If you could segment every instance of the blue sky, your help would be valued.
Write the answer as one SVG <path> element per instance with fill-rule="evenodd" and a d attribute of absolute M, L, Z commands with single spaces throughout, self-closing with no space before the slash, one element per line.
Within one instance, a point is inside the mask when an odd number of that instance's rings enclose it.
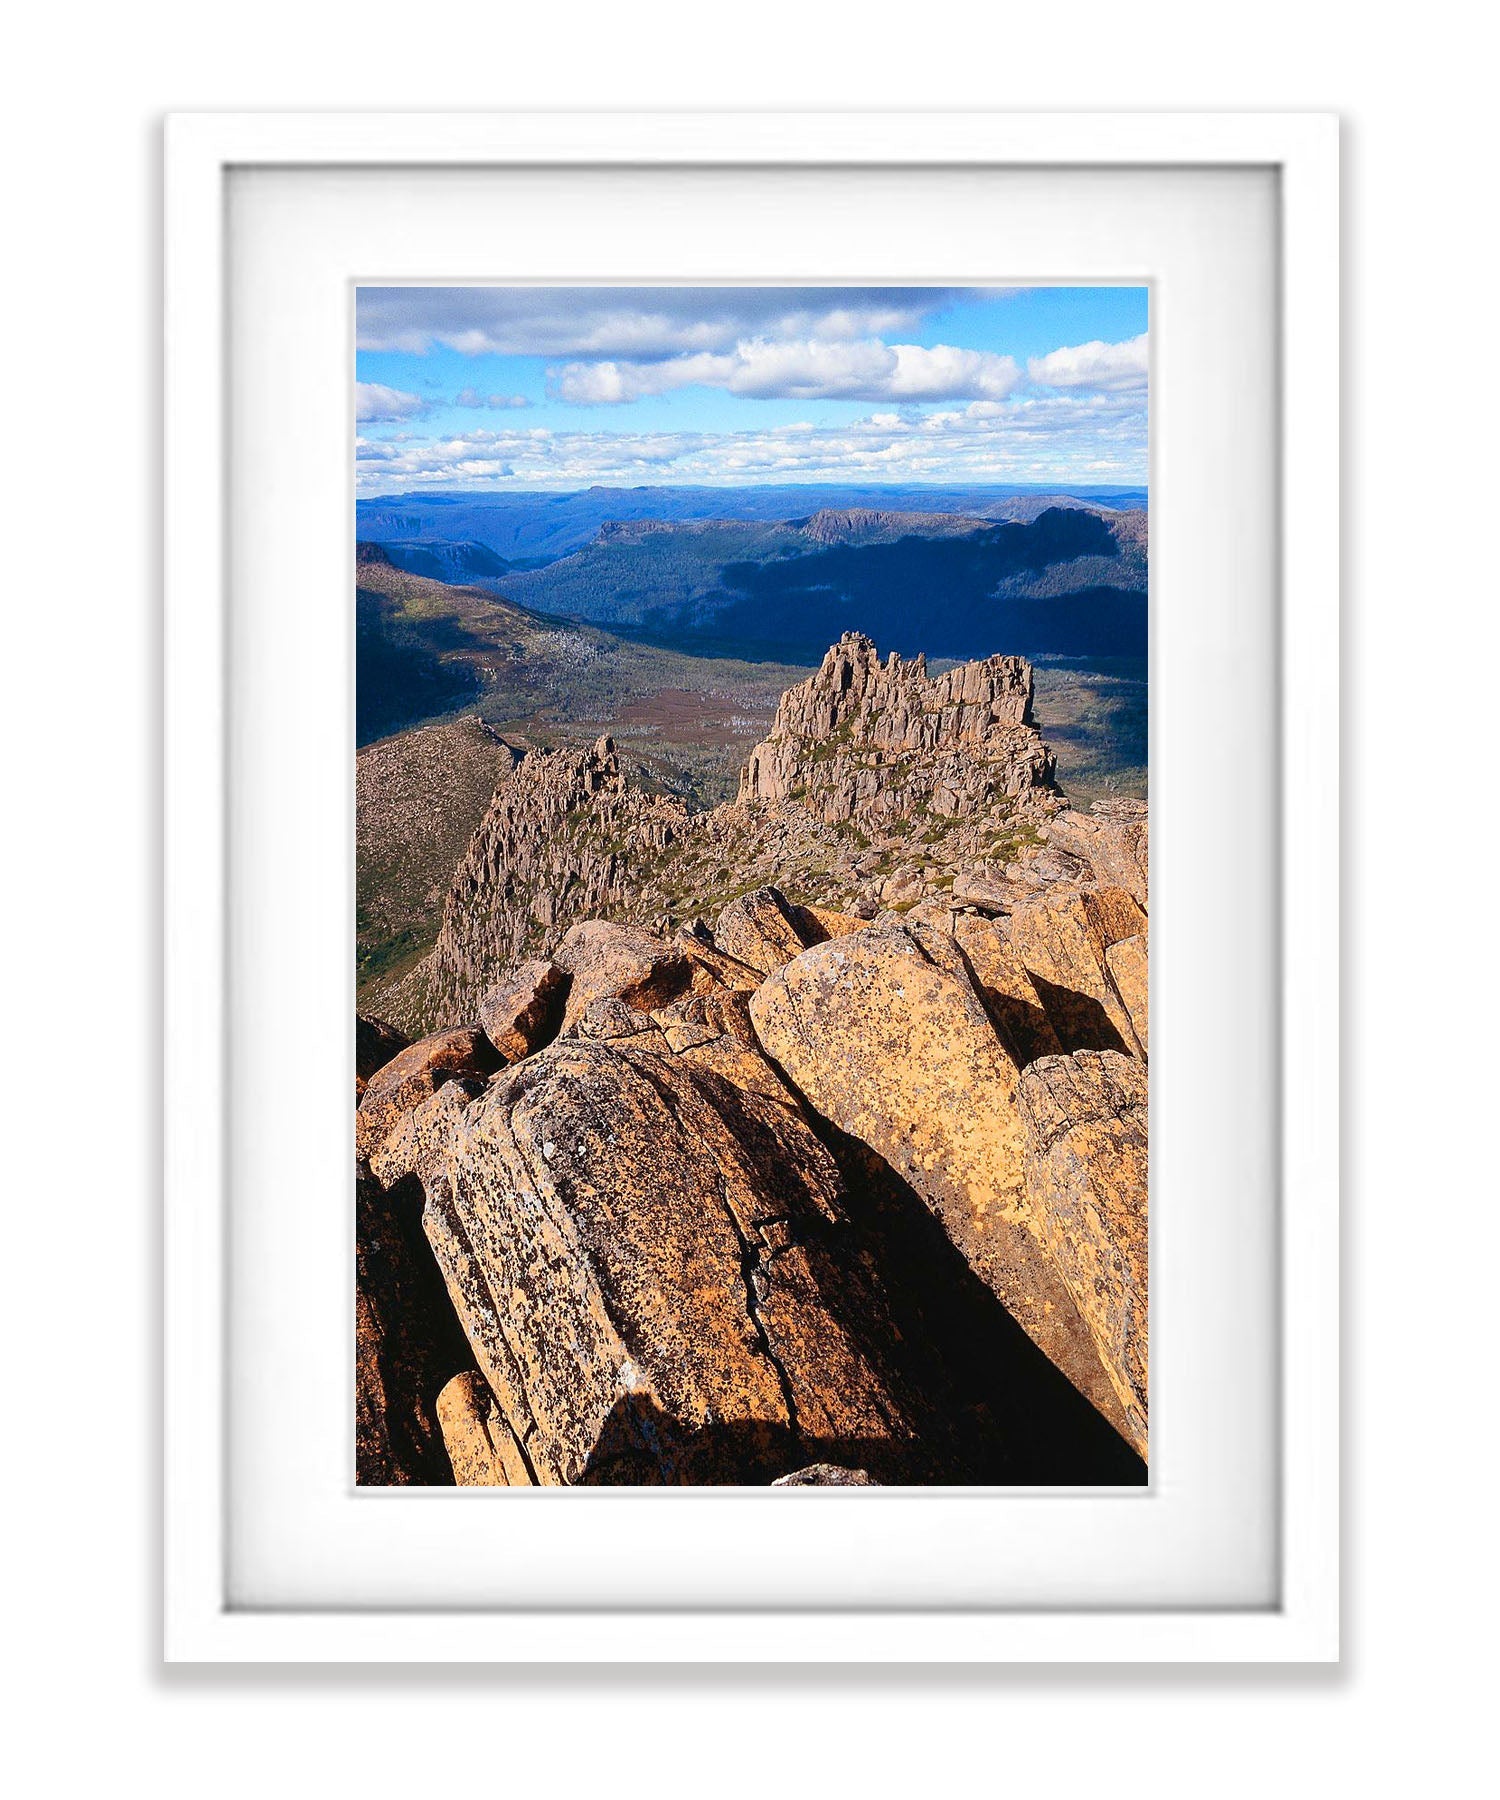
<path fill-rule="evenodd" d="M 357 298 L 357 482 L 362 494 L 425 488 L 471 491 L 650 484 L 1001 482 L 1145 483 L 1146 474 L 1147 289 L 1139 287 L 1056 287 L 1002 290 L 930 288 L 461 288 L 360 288 Z"/>

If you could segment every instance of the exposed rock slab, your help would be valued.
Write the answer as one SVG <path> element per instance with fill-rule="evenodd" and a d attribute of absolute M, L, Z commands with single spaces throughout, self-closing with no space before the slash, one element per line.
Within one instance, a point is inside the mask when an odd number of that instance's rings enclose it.
<path fill-rule="evenodd" d="M 385 1187 L 392 1189 L 412 1176 L 422 1181 L 445 1158 L 452 1131 L 467 1105 L 485 1090 L 485 1078 L 469 1075 L 448 1076 L 440 1087 L 406 1110 L 400 1112 L 373 1150 L 368 1165 L 370 1173 Z"/>
<path fill-rule="evenodd" d="M 1034 983 L 1063 1050 L 1112 1049 L 1144 1058 L 1147 1049 L 1117 988 L 1106 959 L 1111 946 L 1146 929 L 1146 915 L 1131 895 L 1121 888 L 1088 888 L 1048 893 L 1015 908 L 1008 919 L 1006 936 L 1011 950 Z"/>
<path fill-rule="evenodd" d="M 486 1076 L 500 1066 L 501 1058 L 478 1027 L 464 1027 L 430 1035 L 412 1044 L 380 1068 L 367 1082 L 356 1112 L 355 1135 L 356 1156 L 366 1161 L 377 1154 L 383 1141 L 402 1115 L 420 1104 L 454 1076 Z"/>
<path fill-rule="evenodd" d="M 1148 1076 L 1139 1061 L 1115 1053 L 1081 1052 L 1038 1060 L 1022 1076 L 1020 1096 L 1026 1127 L 1026 1177 L 1032 1216 L 1091 1331 L 1123 1407 L 1132 1438 L 1143 1457 L 1147 1454 L 1148 1406 Z"/>
<path fill-rule="evenodd" d="M 1042 829 L 1049 843 L 1088 864 L 1095 885 L 1121 887 L 1143 908 L 1148 905 L 1149 867 L 1148 809 L 1144 801 L 1119 799 L 1096 802 L 1087 815 L 1070 810 L 1055 815 Z"/>
<path fill-rule="evenodd" d="M 1112 944 L 1106 951 L 1105 960 L 1109 976 L 1128 1014 L 1137 1039 L 1144 1052 L 1149 1042 L 1149 963 L 1147 934 L 1143 932 Z"/>
<path fill-rule="evenodd" d="M 361 1096 L 370 1077 L 408 1046 L 410 1040 L 393 1026 L 380 1019 L 356 1013 L 355 1030 L 356 1100 Z"/>
<path fill-rule="evenodd" d="M 833 908 L 788 902 L 806 946 L 863 930 L 869 922 L 865 919 Z"/>
<path fill-rule="evenodd" d="M 801 952 L 814 939 L 802 930 L 789 903 L 775 887 L 764 886 L 736 899 L 720 913 L 713 930 L 715 946 L 758 971 L 763 977 Z"/>
<path fill-rule="evenodd" d="M 1002 1046 L 952 939 L 939 967 L 909 931 L 880 926 L 808 950 L 771 976 L 749 1003 L 760 1044 L 819 1113 L 873 1149 L 932 1207 L 958 1249 L 1037 1345 L 1108 1418 L 1120 1412 L 1091 1335 L 1050 1256 L 1029 1227 L 1024 1177 L 1024 1132 L 1017 1104 L 1018 1069 Z"/>
<path fill-rule="evenodd" d="M 416 1223 L 421 1198 L 392 1194 L 362 1173 L 356 1183 L 355 1360 L 355 1427 L 356 1481 L 362 1485 L 451 1485 L 454 1480 L 437 1414 L 437 1396 L 456 1372 L 473 1368 L 473 1359 L 446 1296 L 438 1271 Z"/>
<path fill-rule="evenodd" d="M 673 941 L 680 947 L 692 966 L 691 986 L 695 993 L 711 992 L 723 988 L 752 993 L 763 978 L 761 971 L 729 954 L 715 943 L 712 932 L 699 921 L 695 930 L 686 926 L 678 930 Z"/>
<path fill-rule="evenodd" d="M 506 1062 L 517 1062 L 550 1040 L 560 1026 L 567 976 L 559 966 L 546 959 L 531 959 L 507 971 L 483 998 L 479 1010 L 479 1023 L 490 1041 Z"/>
<path fill-rule="evenodd" d="M 1038 1057 L 1060 1053 L 1061 1046 L 1034 981 L 1011 949 L 1003 931 L 989 918 L 963 914 L 954 921 L 954 937 L 967 962 L 972 977 L 1000 1037 L 1016 1065 L 1021 1068 Z"/>
<path fill-rule="evenodd" d="M 786 1098 L 750 1092 L 654 1043 L 637 1046 L 633 1036 L 603 1041 L 563 1039 L 502 1075 L 463 1112 L 442 1174 L 429 1175 L 424 1225 L 491 1390 L 539 1483 L 765 1481 L 801 1452 L 857 1445 L 860 1465 L 911 1461 L 919 1413 L 894 1362 L 880 1296 L 836 1247 L 843 1226 L 837 1166 Z"/>
<path fill-rule="evenodd" d="M 524 1487 L 532 1485 L 531 1475 L 521 1451 L 483 1377 L 475 1369 L 455 1376 L 437 1396 L 436 1411 L 457 1486 L 489 1486 Z"/>
<path fill-rule="evenodd" d="M 571 977 L 562 1024 L 565 1033 L 596 999 L 618 999 L 633 1010 L 647 1012 L 681 993 L 691 981 L 692 967 L 682 946 L 635 927 L 599 921 L 588 921 L 571 927 L 556 954 L 555 963 Z"/>

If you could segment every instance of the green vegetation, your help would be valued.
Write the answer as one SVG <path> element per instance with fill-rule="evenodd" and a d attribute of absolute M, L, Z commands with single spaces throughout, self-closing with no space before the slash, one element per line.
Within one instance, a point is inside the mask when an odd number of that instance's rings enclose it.
<path fill-rule="evenodd" d="M 1035 663 L 1034 722 L 1057 758 L 1059 784 L 1074 804 L 1085 810 L 1094 800 L 1114 797 L 1147 798 L 1148 718 L 1146 662 L 1143 658 L 1047 659 Z"/>

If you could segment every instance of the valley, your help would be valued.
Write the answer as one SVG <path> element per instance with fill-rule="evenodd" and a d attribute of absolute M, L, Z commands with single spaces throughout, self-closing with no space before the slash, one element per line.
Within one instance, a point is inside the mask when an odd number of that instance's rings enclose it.
<path fill-rule="evenodd" d="M 745 1501 L 747 1519 L 777 1505 L 880 1507 L 850 1492 L 822 1502 L 798 1492 L 906 1486 L 1139 1489 L 1149 1478 L 1148 288 L 1061 282 L 1019 288 L 358 286 L 355 297 L 357 967 L 353 1083 L 353 1464 L 360 1487 L 789 1489 Z M 465 1510 L 504 1554 L 515 1506 L 499 1496 Z"/>
<path fill-rule="evenodd" d="M 727 612 L 756 607 L 762 634 L 808 602 L 807 585 L 830 558 L 851 557 L 866 573 L 849 598 L 809 609 L 788 648 L 810 641 L 844 616 L 903 621 L 890 646 L 908 656 L 926 648 L 935 673 L 954 663 L 934 647 L 1005 627 L 976 621 L 973 608 L 954 626 L 945 599 L 953 552 L 983 569 L 997 558 L 1026 564 L 1004 579 L 1038 611 L 1056 604 L 1039 592 L 1078 560 L 1046 561 L 1047 553 L 1106 543 L 1139 593 L 1124 602 L 1144 609 L 1145 544 L 1142 514 L 1095 515 L 1076 500 L 1059 536 L 1034 535 L 1040 517 L 1065 513 L 1056 496 L 988 502 L 1031 515 L 1010 551 L 994 550 L 991 527 L 966 514 L 898 514 L 887 508 L 826 509 L 795 520 L 607 522 L 588 549 L 521 580 L 454 582 L 396 566 L 403 546 L 362 543 L 357 557 L 357 937 L 359 1002 L 370 1003 L 420 962 L 436 942 L 442 891 L 501 778 L 528 751 L 583 750 L 607 732 L 639 784 L 700 812 L 734 799 L 744 755 L 769 730 L 782 692 L 807 676 L 821 649 L 805 662 L 770 660 L 764 642 L 727 655 L 716 631 L 688 625 L 655 640 L 637 621 L 692 613 L 696 587 L 726 568 L 744 588 Z M 1057 759 L 1058 782 L 1076 803 L 1146 796 L 1146 677 L 1144 655 L 1068 655 L 1035 654 L 1035 717 Z M 613 628 L 518 602 L 514 595 L 583 605 L 612 568 L 618 583 L 594 612 L 633 615 Z M 423 549 L 433 570 L 469 566 L 450 540 Z M 750 596 L 778 572 L 787 590 L 775 603 Z M 1066 629 L 1041 640 L 1066 647 Z M 1090 606 L 1112 605 L 1095 590 Z"/>

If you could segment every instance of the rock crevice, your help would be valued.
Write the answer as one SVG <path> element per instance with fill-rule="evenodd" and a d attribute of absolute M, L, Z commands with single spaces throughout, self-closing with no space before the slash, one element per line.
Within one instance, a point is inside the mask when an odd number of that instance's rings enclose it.
<path fill-rule="evenodd" d="M 850 634 L 782 702 L 771 734 L 746 763 L 738 804 L 701 815 L 635 786 L 608 737 L 585 752 L 530 756 L 502 783 L 449 888 L 441 934 L 406 1024 L 442 1026 L 413 1042 L 376 1018 L 358 1024 L 360 1479 L 514 1486 L 601 1482 L 762 1484 L 825 1467 L 838 1482 L 1140 1479 L 1147 1442 L 1147 832 L 1144 808 L 1124 803 L 1073 813 L 1054 787 L 1052 758 L 1031 724 L 1031 669 L 998 656 L 933 675 Z"/>

